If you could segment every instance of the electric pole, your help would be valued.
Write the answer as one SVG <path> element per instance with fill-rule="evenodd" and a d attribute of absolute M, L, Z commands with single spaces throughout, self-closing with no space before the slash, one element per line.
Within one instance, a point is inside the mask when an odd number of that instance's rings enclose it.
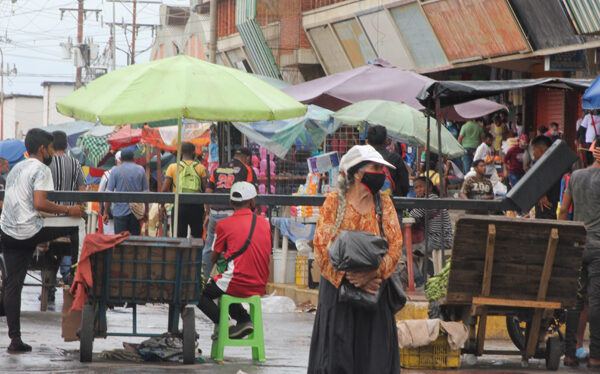
<path fill-rule="evenodd" d="M 132 24 L 132 35 L 131 54 L 131 65 L 135 64 L 135 49 L 136 29 L 136 18 L 137 0 L 133 0 L 133 10 L 132 19 L 133 17 Z"/>
<path fill-rule="evenodd" d="M 78 0 L 77 22 L 77 41 L 78 45 L 81 45 L 83 41 L 83 33 L 84 11 L 84 0 Z M 76 84 L 75 88 L 78 89 L 82 84 L 82 67 L 77 67 L 76 72 Z"/>
<path fill-rule="evenodd" d="M 81 53 L 86 69 L 89 64 L 89 62 L 83 52 L 85 51 L 89 51 L 89 46 L 83 44 L 83 26 L 86 12 L 92 12 L 96 14 L 96 19 L 98 19 L 98 15 L 103 10 L 97 9 L 84 9 L 84 0 L 78 0 L 78 8 L 60 8 L 61 14 L 61 21 L 65 12 L 77 12 L 77 47 Z M 76 89 L 82 86 L 82 66 L 77 66 L 76 73 Z"/>
<path fill-rule="evenodd" d="M 132 27 L 132 36 L 130 48 L 130 53 L 129 64 L 135 64 L 136 37 L 137 29 L 144 27 L 148 27 L 153 30 L 158 27 L 158 25 L 150 24 L 143 24 L 137 23 L 137 3 L 145 4 L 160 5 L 163 3 L 159 1 L 145 0 L 106 0 L 113 3 L 113 22 L 108 24 L 112 25 L 113 35 L 115 34 L 114 29 L 115 26 L 121 26 L 126 32 L 129 25 Z M 120 23 L 116 23 L 114 17 L 114 2 L 118 2 L 124 5 L 126 3 L 132 3 L 132 23 L 127 23 L 123 21 Z"/>

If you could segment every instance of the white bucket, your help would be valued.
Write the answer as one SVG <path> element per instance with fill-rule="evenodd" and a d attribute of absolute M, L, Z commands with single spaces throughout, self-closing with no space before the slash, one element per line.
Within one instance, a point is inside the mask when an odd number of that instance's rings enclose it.
<path fill-rule="evenodd" d="M 287 284 L 295 284 L 296 270 L 296 264 L 297 252 L 294 250 L 288 250 L 287 255 L 285 269 L 285 277 L 282 273 L 281 269 L 283 265 L 283 251 L 280 249 L 275 249 L 273 252 L 273 279 L 274 283 Z"/>

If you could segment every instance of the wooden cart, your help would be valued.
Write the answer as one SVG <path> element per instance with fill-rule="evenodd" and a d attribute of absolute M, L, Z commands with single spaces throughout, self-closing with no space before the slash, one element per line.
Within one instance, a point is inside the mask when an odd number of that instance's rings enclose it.
<path fill-rule="evenodd" d="M 460 217 L 457 223 L 452 254 L 452 261 L 446 298 L 441 302 L 442 313 L 446 319 L 457 321 L 462 320 L 469 328 L 469 337 L 462 352 L 478 355 L 487 354 L 520 354 L 525 364 L 529 358 L 545 358 L 547 368 L 554 371 L 558 368 L 563 350 L 563 337 L 558 331 L 561 311 L 574 307 L 578 290 L 578 278 L 581 265 L 586 233 L 583 224 L 570 221 L 536 220 L 493 216 L 467 216 Z M 484 342 L 487 318 L 491 315 L 506 316 L 511 337 L 520 351 L 484 351 Z"/>

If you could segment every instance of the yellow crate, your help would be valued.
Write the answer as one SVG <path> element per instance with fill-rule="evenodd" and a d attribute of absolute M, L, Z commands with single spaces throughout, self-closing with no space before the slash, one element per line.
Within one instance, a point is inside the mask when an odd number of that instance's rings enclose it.
<path fill-rule="evenodd" d="M 447 336 L 441 334 L 434 342 L 427 346 L 416 348 L 400 348 L 400 355 L 401 367 L 409 369 L 437 369 L 460 368 L 461 349 L 451 350 L 447 340 Z"/>
<path fill-rule="evenodd" d="M 308 288 L 308 271 L 309 273 L 308 264 L 308 256 L 302 256 L 298 255 L 296 259 L 296 286 L 300 288 Z"/>

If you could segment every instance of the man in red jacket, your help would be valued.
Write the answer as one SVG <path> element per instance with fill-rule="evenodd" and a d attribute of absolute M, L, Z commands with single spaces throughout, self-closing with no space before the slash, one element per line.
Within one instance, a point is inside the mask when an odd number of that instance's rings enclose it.
<path fill-rule="evenodd" d="M 217 222 L 215 230 L 215 239 L 211 254 L 211 261 L 216 264 L 220 258 L 227 261 L 226 265 L 216 277 L 207 283 L 198 305 L 199 309 L 211 319 L 215 324 L 219 324 L 219 309 L 213 301 L 225 294 L 237 297 L 247 297 L 264 294 L 269 274 L 269 266 L 271 250 L 271 235 L 270 224 L 265 219 L 256 216 L 253 212 L 255 208 L 256 187 L 248 182 L 237 182 L 232 185 L 230 193 L 230 204 L 234 210 L 234 214 Z M 230 308 L 230 315 L 238 323 L 231 327 L 229 332 L 230 338 L 242 338 L 253 332 L 253 327 L 250 317 L 244 308 L 238 304 L 232 304 Z"/>

